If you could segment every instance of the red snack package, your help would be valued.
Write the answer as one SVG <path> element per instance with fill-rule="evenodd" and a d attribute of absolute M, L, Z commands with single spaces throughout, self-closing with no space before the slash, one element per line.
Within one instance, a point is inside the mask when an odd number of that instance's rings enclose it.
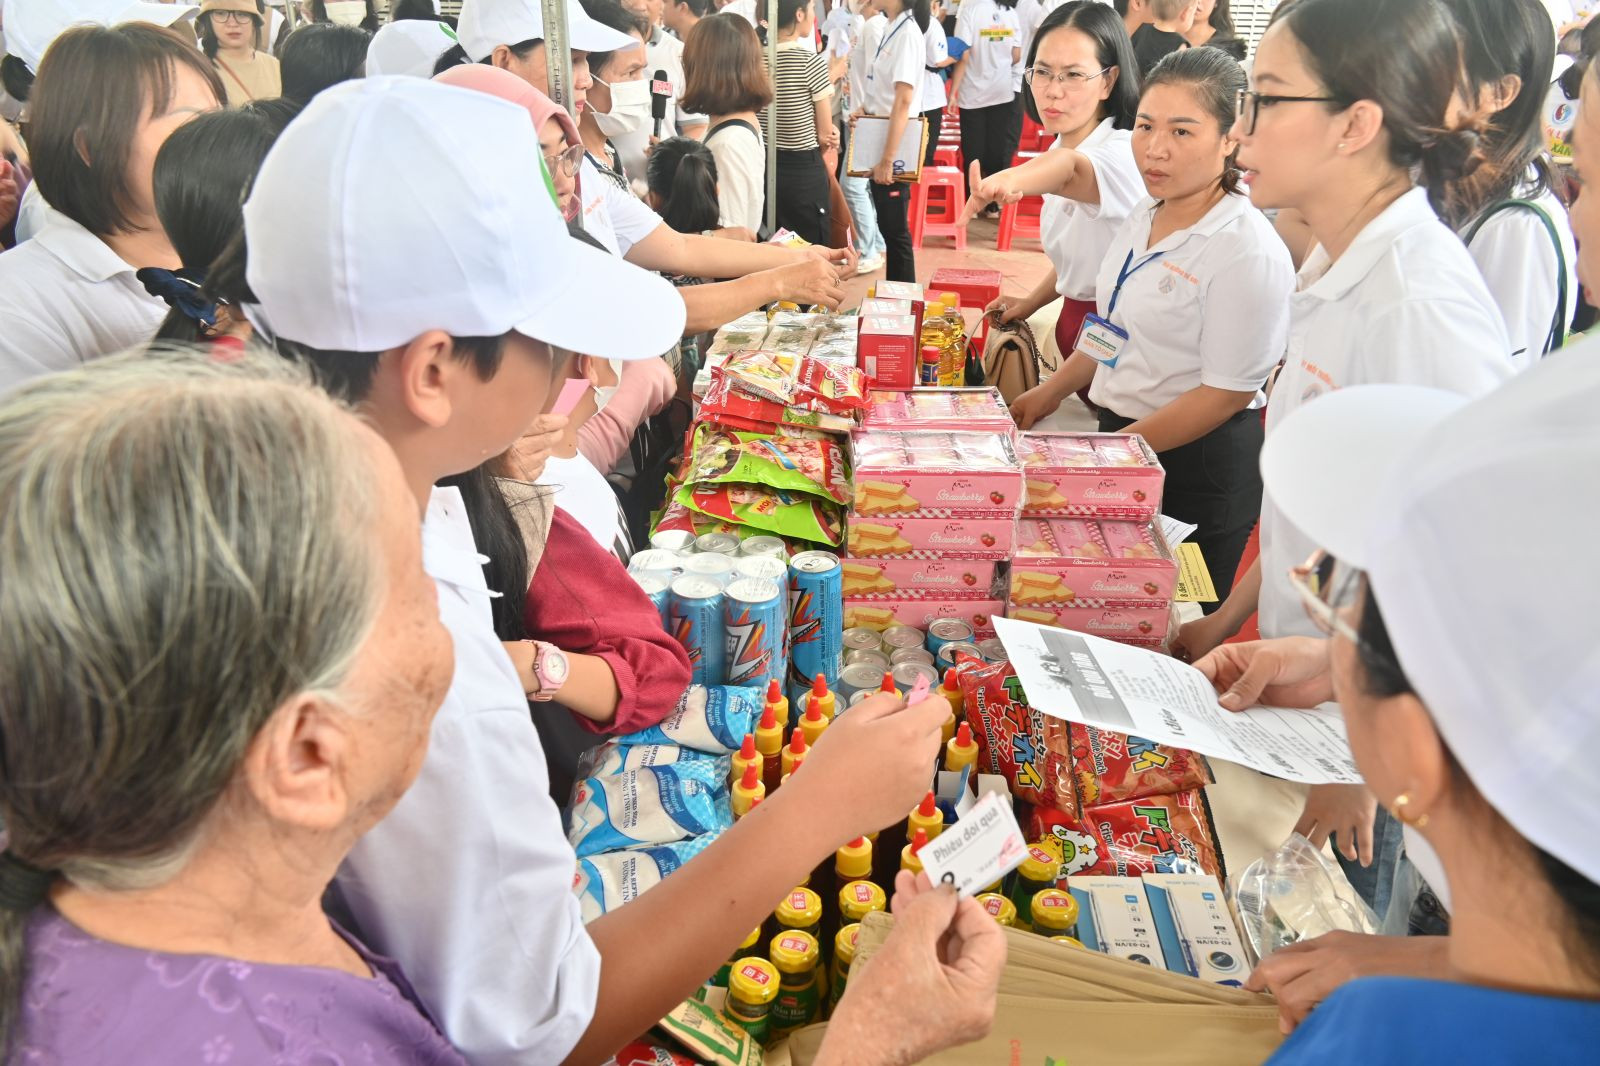
<path fill-rule="evenodd" d="M 1226 875 L 1203 790 L 1196 789 L 1172 795 L 1156 796 L 1084 809 L 1081 820 L 1049 808 L 1036 808 L 1028 826 L 1028 839 L 1051 838 L 1062 846 L 1064 858 L 1062 876 L 1077 874 L 1140 876 L 1147 873 L 1178 873 L 1199 871 L 1224 879 Z"/>
<path fill-rule="evenodd" d="M 1187 750 L 1156 744 L 1145 739 L 1072 722 L 1070 726 L 1072 766 L 1082 804 L 1089 807 L 1150 796 L 1174 794 L 1212 784 L 1213 778 L 1205 758 Z"/>
<path fill-rule="evenodd" d="M 651 1043 L 637 1041 L 624 1046 L 603 1066 L 694 1066 L 695 1060 L 686 1056 Z"/>
<path fill-rule="evenodd" d="M 979 749 L 978 772 L 1004 775 L 1014 796 L 1030 804 L 1050 806 L 1059 803 L 1075 813 L 1078 806 L 1070 772 L 1070 739 L 1064 724 L 1047 718 L 1027 704 L 1019 679 L 1008 662 L 990 664 L 969 660 L 958 665 L 958 677 L 963 693 L 965 714 Z"/>

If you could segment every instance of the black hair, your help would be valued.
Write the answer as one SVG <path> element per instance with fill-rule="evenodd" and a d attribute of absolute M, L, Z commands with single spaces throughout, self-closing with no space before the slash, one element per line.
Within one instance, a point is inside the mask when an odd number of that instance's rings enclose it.
<path fill-rule="evenodd" d="M 995 0 L 996 4 L 1001 8 L 1010 10 L 1015 8 L 1017 4 L 1017 0 Z"/>
<path fill-rule="evenodd" d="M 286 38 L 278 54 L 281 75 L 282 95 L 305 104 L 322 91 L 336 84 L 363 76 L 371 33 L 358 27 L 318 22 L 298 28 Z"/>
<path fill-rule="evenodd" d="M 242 105 L 238 110 L 260 116 L 271 128 L 274 138 L 281 133 L 294 118 L 303 110 L 304 106 L 302 102 L 285 97 L 277 97 L 250 101 Z"/>
<path fill-rule="evenodd" d="M 374 0 L 364 0 L 367 14 L 359 24 L 359 28 L 369 33 L 375 33 L 380 26 L 380 22 L 374 4 Z M 317 24 L 330 24 L 326 9 L 326 0 L 311 0 L 312 16 L 313 22 Z"/>
<path fill-rule="evenodd" d="M 1480 146 L 1486 162 L 1470 176 L 1453 184 L 1444 197 L 1447 222 L 1460 229 L 1488 208 L 1516 194 L 1534 198 L 1555 187 L 1546 148 L 1542 113 L 1552 77 L 1554 58 L 1554 28 L 1547 11 L 1537 0 L 1444 0 L 1460 31 L 1466 81 L 1474 101 L 1480 88 L 1496 83 L 1509 74 L 1520 78 L 1519 92 L 1509 104 L 1489 117 Z M 1521 187 L 1531 169 L 1535 179 L 1529 191 Z"/>
<path fill-rule="evenodd" d="M 903 10 L 909 10 L 921 31 L 925 33 L 931 21 L 931 0 L 898 0 Z M 888 20 L 893 22 L 893 17 Z"/>
<path fill-rule="evenodd" d="M 432 71 L 435 76 L 452 67 L 471 64 L 472 60 L 463 47 L 458 43 L 445 51 L 437 60 Z M 507 45 L 508 50 L 520 61 L 527 61 L 533 52 L 544 44 L 542 38 L 535 38 Z M 478 61 L 481 65 L 493 65 L 493 57 L 492 53 Z M 540 91 L 548 91 L 542 86 Z"/>
<path fill-rule="evenodd" d="M 1026 67 L 1033 67 L 1041 43 L 1048 34 L 1063 28 L 1074 29 L 1089 37 L 1095 44 L 1096 58 L 1101 67 L 1116 67 L 1115 82 L 1111 94 L 1102 104 L 1103 115 L 1112 118 L 1114 129 L 1132 129 L 1137 112 L 1140 90 L 1139 65 L 1123 20 L 1098 0 L 1071 0 L 1055 9 L 1043 20 L 1035 33 L 1026 58 Z M 1025 112 L 1036 122 L 1043 122 L 1030 90 L 1023 93 Z"/>
<path fill-rule="evenodd" d="M 1213 118 L 1218 122 L 1223 136 L 1227 136 L 1236 121 L 1238 92 L 1248 87 L 1248 78 L 1239 63 L 1222 50 L 1206 46 L 1175 51 L 1162 58 L 1145 78 L 1144 92 L 1163 84 L 1183 85 L 1191 88 Z M 1236 148 L 1225 162 L 1219 185 L 1226 194 L 1237 194 L 1243 192 Z"/>
<path fill-rule="evenodd" d="M 1577 935 L 1576 964 L 1591 977 L 1600 980 L 1600 885 L 1525 838 L 1510 823 L 1505 823 L 1507 831 L 1517 834 L 1529 847 L 1540 872 L 1565 911 L 1566 922 Z M 1356 647 L 1361 670 L 1361 685 L 1366 694 L 1377 699 L 1405 696 L 1420 697 L 1401 666 L 1376 597 L 1369 584 L 1366 590 L 1357 629 Z M 1452 771 L 1461 782 L 1471 781 L 1447 745 L 1446 751 Z"/>
<path fill-rule="evenodd" d="M 785 29 L 796 24 L 800 10 L 811 8 L 812 0 L 779 0 L 777 25 L 779 29 Z"/>
<path fill-rule="evenodd" d="M 259 112 L 235 109 L 205 113 L 177 128 L 160 149 L 154 162 L 153 185 L 156 212 L 181 263 L 183 279 L 202 286 L 206 272 L 242 226 L 243 196 L 279 131 Z M 191 301 L 166 297 L 172 307 L 156 335 L 157 339 L 196 340 L 204 336 L 199 321 L 185 309 Z"/>
<path fill-rule="evenodd" d="M 651 153 L 646 170 L 647 186 L 660 202 L 659 214 L 669 227 L 681 233 L 694 234 L 718 228 L 720 213 L 717 188 L 717 167 L 712 151 L 699 141 L 683 137 L 672 137 L 659 143 Z"/>
<path fill-rule="evenodd" d="M 435 12 L 432 0 L 393 0 L 389 9 L 388 18 L 389 23 L 408 20 L 440 21 L 440 15 Z"/>
<path fill-rule="evenodd" d="M 1595 56 L 1600 53 L 1600 19 L 1592 19 L 1583 26 L 1570 30 L 1561 40 L 1558 53 L 1573 57 L 1574 61 L 1559 77 L 1558 84 L 1569 101 L 1577 101 L 1580 97 L 1582 81 Z"/>
<path fill-rule="evenodd" d="M 19 56 L 7 53 L 0 60 L 0 87 L 13 99 L 20 103 L 26 103 L 36 76 Z"/>
<path fill-rule="evenodd" d="M 527 550 L 515 512 L 498 483 L 498 478 L 511 475 L 502 457 L 495 457 L 471 470 L 441 479 L 439 485 L 458 489 L 478 552 L 487 559 L 483 567 L 486 587 L 501 594 L 490 600 L 492 621 L 497 637 L 504 642 L 520 641 L 532 637 L 526 622 L 526 598 L 532 575 Z M 540 493 L 550 490 L 536 487 Z"/>
<path fill-rule="evenodd" d="M 214 17 L 222 12 L 216 11 L 204 12 L 196 21 L 195 25 L 201 49 L 208 57 L 214 60 L 220 47 L 213 23 Z M 255 47 L 260 48 L 262 29 L 265 23 L 264 0 L 256 0 L 257 13 L 254 17 L 255 32 L 254 37 Z"/>
<path fill-rule="evenodd" d="M 716 11 L 714 0 L 667 0 L 669 6 L 681 3 L 688 7 L 697 18 L 703 18 Z"/>
<path fill-rule="evenodd" d="M 1449 13 L 1434 0 L 1286 0 L 1274 11 L 1271 26 L 1286 25 L 1298 42 L 1307 67 L 1333 102 L 1322 105 L 1334 113 L 1366 99 L 1381 107 L 1391 165 L 1409 172 L 1418 168 L 1436 211 L 1449 184 L 1469 175 L 1479 162 L 1479 132 L 1470 124 L 1453 129 L 1446 124 L 1448 105 L 1462 81 L 1461 48 Z"/>
<path fill-rule="evenodd" d="M 1237 38 L 1237 30 L 1230 9 L 1230 0 L 1216 0 L 1212 11 L 1208 19 L 1208 23 L 1215 32 L 1216 36 L 1231 38 Z"/>
<path fill-rule="evenodd" d="M 592 19 L 618 32 L 639 36 L 644 42 L 649 40 L 651 29 L 647 20 L 624 7 L 618 0 L 580 0 L 584 10 Z M 607 67 L 618 50 L 602 52 L 591 52 L 588 57 L 589 69 L 596 74 Z"/>

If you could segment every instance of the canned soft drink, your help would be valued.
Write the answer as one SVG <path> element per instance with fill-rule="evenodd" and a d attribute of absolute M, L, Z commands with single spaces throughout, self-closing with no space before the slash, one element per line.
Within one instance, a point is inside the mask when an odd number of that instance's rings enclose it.
<path fill-rule="evenodd" d="M 785 560 L 765 555 L 738 557 L 734 560 L 733 573 L 739 578 L 753 578 L 778 582 L 786 587 L 787 583 L 788 568 Z"/>
<path fill-rule="evenodd" d="M 659 530 L 650 536 L 649 541 L 651 548 L 669 550 L 686 553 L 693 551 L 696 538 L 695 533 L 685 530 Z"/>
<path fill-rule="evenodd" d="M 882 641 L 885 649 L 891 653 L 895 650 L 912 647 L 922 647 L 924 642 L 924 636 L 922 632 L 914 627 L 903 625 L 891 625 L 882 632 Z"/>
<path fill-rule="evenodd" d="M 868 650 L 858 650 L 845 652 L 845 666 L 848 667 L 853 665 L 862 664 L 872 665 L 880 674 L 888 672 L 892 664 L 889 658 L 880 651 Z"/>
<path fill-rule="evenodd" d="M 738 554 L 745 557 L 768 556 L 788 560 L 788 549 L 786 544 L 780 537 L 765 535 L 748 537 L 739 545 Z"/>
<path fill-rule="evenodd" d="M 716 578 L 697 574 L 687 574 L 671 582 L 669 599 L 668 632 L 686 649 L 691 665 L 691 683 L 705 685 L 722 685 L 725 675 L 725 645 L 722 614 L 722 586 Z"/>
<path fill-rule="evenodd" d="M 809 551 L 796 554 L 789 562 L 789 637 L 790 653 L 789 696 L 792 707 L 803 708 L 805 696 L 815 676 L 822 674 L 830 688 L 835 687 L 842 667 L 843 608 L 842 603 L 842 569 L 838 556 L 824 551 Z"/>
<path fill-rule="evenodd" d="M 926 679 L 931 687 L 937 687 L 939 679 L 938 674 L 934 667 L 920 662 L 898 664 L 893 667 L 891 673 L 897 687 L 905 693 L 909 693 L 919 679 Z"/>
<path fill-rule="evenodd" d="M 905 662 L 921 662 L 929 666 L 933 666 L 936 658 L 924 648 L 903 648 L 895 651 L 889 658 L 889 666 L 898 665 Z"/>
<path fill-rule="evenodd" d="M 683 574 L 708 577 L 717 581 L 720 587 L 724 587 L 734 578 L 734 561 L 732 557 L 715 553 L 699 553 L 683 557 Z"/>
<path fill-rule="evenodd" d="M 942 647 L 952 643 L 973 642 L 974 632 L 971 626 L 958 619 L 944 618 L 933 621 L 928 627 L 926 644 L 927 650 L 936 655 Z"/>
<path fill-rule="evenodd" d="M 701 553 L 719 554 L 731 556 L 736 555 L 739 551 L 741 542 L 738 536 L 732 533 L 714 532 L 701 535 L 695 541 L 695 551 Z"/>
<path fill-rule="evenodd" d="M 872 664 L 858 663 L 846 667 L 841 671 L 837 687 L 840 692 L 848 696 L 852 696 L 860 692 L 872 692 L 880 689 L 883 677 L 887 671 Z"/>
<path fill-rule="evenodd" d="M 675 551 L 651 548 L 635 553 L 628 562 L 629 572 L 671 575 L 667 580 L 680 575 L 684 572 L 684 564 L 688 556 Z"/>
<path fill-rule="evenodd" d="M 969 642 L 952 642 L 941 647 L 936 658 L 935 666 L 940 670 L 951 668 L 957 666 L 957 656 L 963 654 L 975 659 L 984 660 L 982 653 L 977 645 Z"/>
<path fill-rule="evenodd" d="M 657 609 L 665 628 L 667 624 L 670 594 L 669 581 L 654 574 L 642 573 L 632 573 L 634 580 L 650 599 Z"/>
<path fill-rule="evenodd" d="M 756 578 L 741 578 L 729 584 L 723 593 L 723 617 L 725 633 L 726 684 L 736 686 L 759 687 L 764 690 L 772 678 L 783 679 L 785 670 L 784 640 L 786 599 L 779 582 Z"/>
<path fill-rule="evenodd" d="M 854 627 L 843 631 L 843 647 L 847 653 L 851 651 L 880 651 L 883 646 L 882 638 L 879 632 L 865 627 Z"/>
<path fill-rule="evenodd" d="M 988 638 L 977 642 L 977 646 L 984 659 L 989 662 L 994 663 L 1009 660 L 1009 655 L 1002 642 L 999 638 Z"/>
<path fill-rule="evenodd" d="M 853 707 L 865 700 L 869 698 L 874 694 L 874 690 L 864 690 L 856 693 L 848 698 L 848 706 Z"/>

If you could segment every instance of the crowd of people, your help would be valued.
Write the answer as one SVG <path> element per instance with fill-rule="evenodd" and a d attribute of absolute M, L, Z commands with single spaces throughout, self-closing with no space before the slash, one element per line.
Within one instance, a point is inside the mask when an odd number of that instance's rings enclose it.
<path fill-rule="evenodd" d="M 1583 283 L 1600 284 L 1600 205 L 1580 189 L 1600 176 L 1600 70 L 1584 58 L 1594 24 L 1540 0 L 1284 0 L 1250 52 L 1221 0 L 846 0 L 732 0 L 565 0 L 569 55 L 551 63 L 540 0 L 466 0 L 448 17 L 430 0 L 200 0 L 2 0 L 0 35 L 0 764 L 0 1057 L 27 1063 L 308 1061 L 601 1063 L 695 991 L 790 889 L 844 843 L 901 820 L 923 794 L 949 705 L 878 694 L 836 719 L 793 780 L 650 892 L 584 925 L 561 815 L 584 751 L 665 719 L 690 681 L 690 661 L 624 567 L 661 496 L 706 334 L 775 302 L 838 307 L 855 273 L 918 278 L 896 158 L 848 161 L 855 120 L 959 122 L 973 217 L 1039 195 L 1046 280 L 987 309 L 1003 325 L 1053 307 L 1062 366 L 1011 408 L 1028 429 L 1080 394 L 1105 430 L 1141 433 L 1166 468 L 1165 512 L 1190 524 L 1224 599 L 1174 638 L 1231 707 L 1341 705 L 1364 786 L 1312 788 L 1299 829 L 1334 851 L 1366 901 L 1438 936 L 1322 938 L 1264 959 L 1249 986 L 1276 994 L 1290 1036 L 1275 1063 L 1514 1061 L 1531 1038 L 1552 1061 L 1578 1061 L 1600 1029 L 1600 857 L 1571 817 L 1595 805 L 1598 669 L 1585 640 L 1600 357 L 1568 333 L 1586 318 Z M 988 1030 L 1005 960 L 1005 936 L 976 902 L 902 872 L 884 949 L 850 978 L 817 1062 L 908 1064 Z M 1013 166 L 1024 115 L 1055 140 L 1050 150 Z M 768 210 L 804 244 L 766 242 Z M 768 139 L 776 149 L 776 200 L 767 204 Z M 1254 616 L 1263 640 L 1233 641 Z"/>

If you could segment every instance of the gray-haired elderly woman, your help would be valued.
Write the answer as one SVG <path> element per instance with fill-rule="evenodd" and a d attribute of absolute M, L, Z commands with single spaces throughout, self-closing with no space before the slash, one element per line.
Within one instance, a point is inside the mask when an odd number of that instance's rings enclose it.
<path fill-rule="evenodd" d="M 392 964 L 365 951 L 324 917 L 320 896 L 352 842 L 390 809 L 414 777 L 453 668 L 452 650 L 421 562 L 418 513 L 394 457 L 378 437 L 281 362 L 218 364 L 197 355 L 119 357 L 35 382 L 0 399 L 0 813 L 9 836 L 0 864 L 0 1052 L 6 1061 L 134 1064 L 300 1062 L 460 1063 Z"/>

